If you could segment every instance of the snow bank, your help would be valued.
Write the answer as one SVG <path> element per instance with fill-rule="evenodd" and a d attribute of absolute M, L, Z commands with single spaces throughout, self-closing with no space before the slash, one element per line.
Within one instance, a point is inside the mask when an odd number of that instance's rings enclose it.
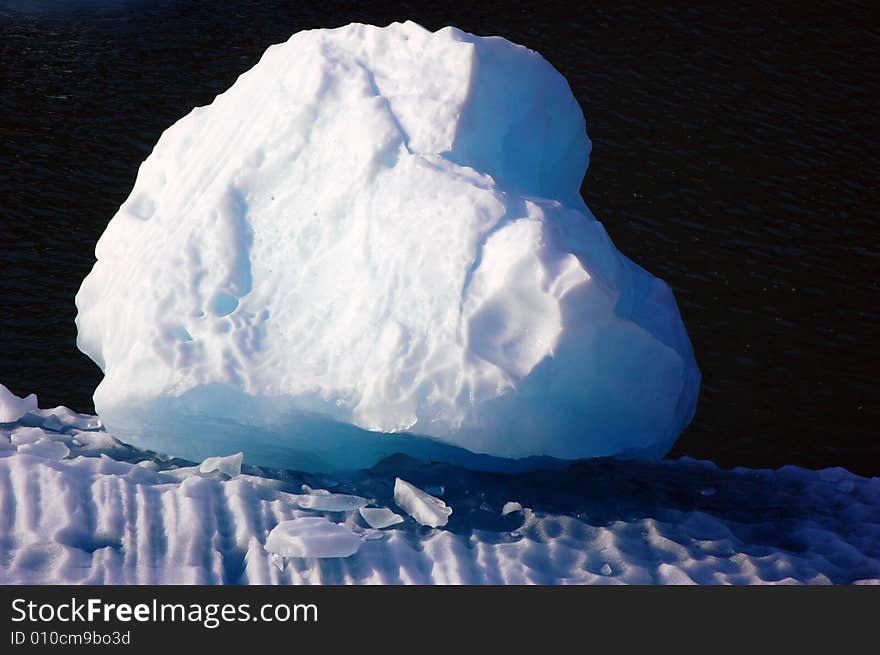
<path fill-rule="evenodd" d="M 260 62 L 208 106 L 195 109 L 165 131 L 140 169 L 133 189 L 96 245 L 97 262 L 77 293 L 78 346 L 105 371 L 94 398 L 98 413 L 113 433 L 137 444 L 199 461 L 215 453 L 243 450 L 247 462 L 314 470 L 359 468 L 397 452 L 484 467 L 489 460 L 469 457 L 470 452 L 512 459 L 543 455 L 567 459 L 611 455 L 662 456 L 694 413 L 700 376 L 670 288 L 619 253 L 578 194 L 590 151 L 583 115 L 564 78 L 537 53 L 499 38 L 479 38 L 450 27 L 433 33 L 409 22 L 382 28 L 363 25 L 301 32 L 267 50 Z"/>
<path fill-rule="evenodd" d="M 340 474 L 332 487 L 341 493 L 311 493 L 306 496 L 368 496 L 377 507 L 344 512 L 303 508 L 301 485 L 318 483 L 316 474 L 277 471 L 271 479 L 250 466 L 233 478 L 119 443 L 100 428 L 85 430 L 68 425 L 55 429 L 33 425 L 29 414 L 17 423 L 0 425 L 0 583 L 185 584 L 563 584 L 647 584 L 880 583 L 880 478 L 865 479 L 841 469 L 720 470 L 708 462 L 622 462 L 594 460 L 551 471 L 532 471 L 515 475 L 482 473 L 440 463 L 430 464 L 392 457 L 372 470 Z M 386 509 L 400 496 L 394 477 L 403 474 L 424 490 L 444 483 L 455 520 L 431 531 Z M 525 509 L 502 515 L 513 493 Z M 363 522 L 385 526 L 382 531 L 365 529 Z M 48 442 L 64 448 L 31 447 Z"/>

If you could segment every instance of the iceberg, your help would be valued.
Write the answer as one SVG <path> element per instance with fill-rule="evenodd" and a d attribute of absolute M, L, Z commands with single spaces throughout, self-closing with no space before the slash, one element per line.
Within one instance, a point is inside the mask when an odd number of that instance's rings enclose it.
<path fill-rule="evenodd" d="M 504 504 L 501 512 L 502 516 L 506 516 L 512 513 L 519 512 L 523 512 L 523 507 L 519 502 L 513 501 L 509 501 Z"/>
<path fill-rule="evenodd" d="M 106 429 L 131 444 L 199 461 L 220 452 L 242 451 L 247 463 L 314 471 L 364 468 L 395 452 L 477 468 L 503 468 L 538 458 L 661 457 L 694 415 L 701 375 L 670 287 L 618 252 L 579 194 L 591 147 L 582 112 L 563 76 L 537 53 L 499 37 L 477 37 L 449 26 L 433 33 L 409 21 L 382 28 L 366 25 L 300 32 L 267 50 L 260 61 L 208 106 L 196 108 L 165 131 L 139 170 L 134 186 L 96 245 L 96 263 L 76 294 L 78 347 L 104 370 L 93 402 Z"/>

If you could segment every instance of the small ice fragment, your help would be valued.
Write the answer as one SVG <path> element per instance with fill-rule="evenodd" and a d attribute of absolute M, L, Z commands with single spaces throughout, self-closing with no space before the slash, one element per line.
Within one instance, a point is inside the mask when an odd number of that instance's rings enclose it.
<path fill-rule="evenodd" d="M 17 421 L 26 414 L 37 410 L 37 397 L 33 394 L 21 398 L 12 393 L 6 386 L 0 384 L 0 423 L 9 423 Z"/>
<path fill-rule="evenodd" d="M 854 490 L 855 486 L 854 482 L 848 479 L 847 480 L 843 480 L 839 482 L 836 486 L 838 490 L 844 493 L 850 493 Z"/>
<path fill-rule="evenodd" d="M 504 517 L 505 516 L 514 512 L 521 512 L 523 508 L 520 503 L 513 501 L 509 501 L 504 504 L 501 513 Z"/>
<path fill-rule="evenodd" d="M 269 533 L 265 545 L 266 551 L 285 557 L 309 558 L 346 558 L 357 552 L 363 542 L 360 537 L 344 526 L 334 523 L 323 517 L 302 517 L 280 523 Z"/>
<path fill-rule="evenodd" d="M 313 490 L 303 484 L 304 490 L 309 489 L 305 495 L 296 496 L 296 503 L 300 508 L 318 511 L 340 512 L 351 511 L 364 507 L 369 503 L 368 499 L 357 496 L 344 494 L 334 494 L 322 489 L 317 490 Z"/>
<path fill-rule="evenodd" d="M 237 477 L 237 480 L 243 481 L 248 483 L 254 487 L 259 488 L 276 490 L 280 496 L 293 498 L 293 505 L 295 502 L 296 494 L 291 494 L 281 491 L 287 488 L 285 481 L 272 478 L 268 478 L 257 475 L 252 475 L 243 473 Z"/>
<path fill-rule="evenodd" d="M 69 455 L 70 451 L 64 443 L 45 438 L 33 443 L 27 443 L 17 448 L 19 452 L 55 461 L 60 461 Z"/>
<path fill-rule="evenodd" d="M 363 533 L 362 537 L 366 541 L 373 541 L 380 540 L 384 538 L 385 533 L 378 529 L 372 529 Z"/>
<path fill-rule="evenodd" d="M 40 424 L 49 429 L 58 430 L 66 427 L 84 430 L 93 430 L 101 427 L 101 423 L 97 416 L 84 414 L 80 414 L 64 406 L 59 406 L 48 409 L 35 411 L 34 414 L 40 417 Z"/>
<path fill-rule="evenodd" d="M 270 563 L 278 569 L 278 570 L 283 571 L 286 566 L 286 561 L 284 557 L 276 553 L 272 553 L 270 557 Z"/>
<path fill-rule="evenodd" d="M 707 487 L 700 490 L 700 494 L 703 496 L 712 496 L 716 494 L 717 490 L 713 487 Z"/>
<path fill-rule="evenodd" d="M 849 472 L 841 467 L 831 467 L 818 471 L 818 474 L 821 479 L 828 482 L 837 482 L 849 475 Z"/>
<path fill-rule="evenodd" d="M 118 451 L 123 459 L 130 449 L 123 445 L 106 432 L 102 431 L 85 431 L 73 430 L 70 434 L 75 436 L 75 440 L 79 442 L 77 446 L 79 454 L 87 454 L 96 455 Z"/>
<path fill-rule="evenodd" d="M 358 510 L 362 517 L 371 528 L 380 529 L 403 522 L 404 518 L 387 508 L 362 508 Z"/>
<path fill-rule="evenodd" d="M 204 460 L 199 467 L 199 473 L 209 473 L 216 470 L 230 477 L 235 477 L 241 473 L 241 467 L 243 459 L 243 452 L 239 452 L 232 455 L 209 457 Z"/>
<path fill-rule="evenodd" d="M 425 492 L 400 478 L 396 478 L 394 490 L 394 501 L 420 524 L 431 527 L 438 527 L 446 525 L 453 510 L 443 501 Z"/>
<path fill-rule="evenodd" d="M 31 417 L 35 418 L 38 425 L 44 429 L 52 431 L 59 432 L 63 430 L 65 426 L 61 419 L 56 415 L 43 411 L 32 412 Z"/>
<path fill-rule="evenodd" d="M 42 429 L 34 427 L 19 427 L 13 431 L 10 438 L 12 443 L 18 446 L 22 446 L 26 444 L 34 443 L 46 437 L 46 433 Z"/>
<path fill-rule="evenodd" d="M 608 563 L 606 563 L 601 567 L 600 572 L 603 576 L 611 576 L 613 572 L 612 568 L 611 567 Z"/>
<path fill-rule="evenodd" d="M 199 468 L 195 466 L 191 467 L 181 467 L 162 470 L 160 473 L 164 476 L 167 476 L 181 482 L 199 474 Z"/>
<path fill-rule="evenodd" d="M 437 496 L 443 496 L 445 493 L 445 486 L 441 485 L 433 485 L 431 486 L 426 486 L 425 491 L 430 494 Z"/>

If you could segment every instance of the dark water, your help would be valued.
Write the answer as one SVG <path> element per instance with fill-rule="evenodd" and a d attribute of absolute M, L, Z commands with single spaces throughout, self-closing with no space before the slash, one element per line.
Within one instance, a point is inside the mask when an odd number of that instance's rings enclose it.
<path fill-rule="evenodd" d="M 586 114 L 595 149 L 582 192 L 621 250 L 674 287 L 705 378 L 697 414 L 672 453 L 712 459 L 724 466 L 841 465 L 863 474 L 880 474 L 877 350 L 878 326 L 878 116 L 880 23 L 869 5 L 826 3 L 822 9 L 729 3 L 697 8 L 656 9 L 652 4 L 603 3 L 573 11 L 543 3 L 487 2 L 461 4 L 461 11 L 436 7 L 429 14 L 405 3 L 301 2 L 159 2 L 96 0 L 0 0 L 0 381 L 19 393 L 36 392 L 44 405 L 64 404 L 87 412 L 101 372 L 75 348 L 74 294 L 93 263 L 93 245 L 133 184 L 137 169 L 162 131 L 192 107 L 208 103 L 257 61 L 266 47 L 301 29 L 412 18 L 433 30 L 449 23 L 479 34 L 499 34 L 540 51 L 567 77 Z"/>

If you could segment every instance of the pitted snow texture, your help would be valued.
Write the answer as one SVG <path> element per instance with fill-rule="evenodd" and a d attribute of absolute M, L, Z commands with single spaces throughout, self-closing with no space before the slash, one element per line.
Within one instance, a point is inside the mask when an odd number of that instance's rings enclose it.
<path fill-rule="evenodd" d="M 30 413 L 18 424 L 0 424 L 0 583 L 54 584 L 58 583 L 435 584 L 656 584 L 864 583 L 880 581 L 880 478 L 864 479 L 840 469 L 720 470 L 709 463 L 690 460 L 640 464 L 598 460 L 576 463 L 563 470 L 530 472 L 516 476 L 479 473 L 444 464 L 428 464 L 397 455 L 371 470 L 330 480 L 313 474 L 249 468 L 234 477 L 125 446 L 98 428 L 86 430 L 68 424 L 45 428 L 48 419 Z M 360 497 L 376 507 L 394 507 L 394 480 L 399 474 L 423 488 L 444 485 L 444 498 L 455 510 L 442 530 L 423 527 L 410 517 L 381 531 L 371 529 L 353 503 L 334 505 L 347 511 L 310 510 L 309 497 Z M 322 516 L 364 539 L 356 553 L 347 558 L 279 558 L 265 548 L 268 535 L 280 522 Z M 66 446 L 71 453 L 61 461 L 26 452 L 27 445 L 43 442 Z M 502 509 L 512 495 L 524 508 L 504 516 Z M 322 542 L 306 544 L 318 554 L 333 554 Z M 312 491 L 310 485 L 333 489 Z"/>

